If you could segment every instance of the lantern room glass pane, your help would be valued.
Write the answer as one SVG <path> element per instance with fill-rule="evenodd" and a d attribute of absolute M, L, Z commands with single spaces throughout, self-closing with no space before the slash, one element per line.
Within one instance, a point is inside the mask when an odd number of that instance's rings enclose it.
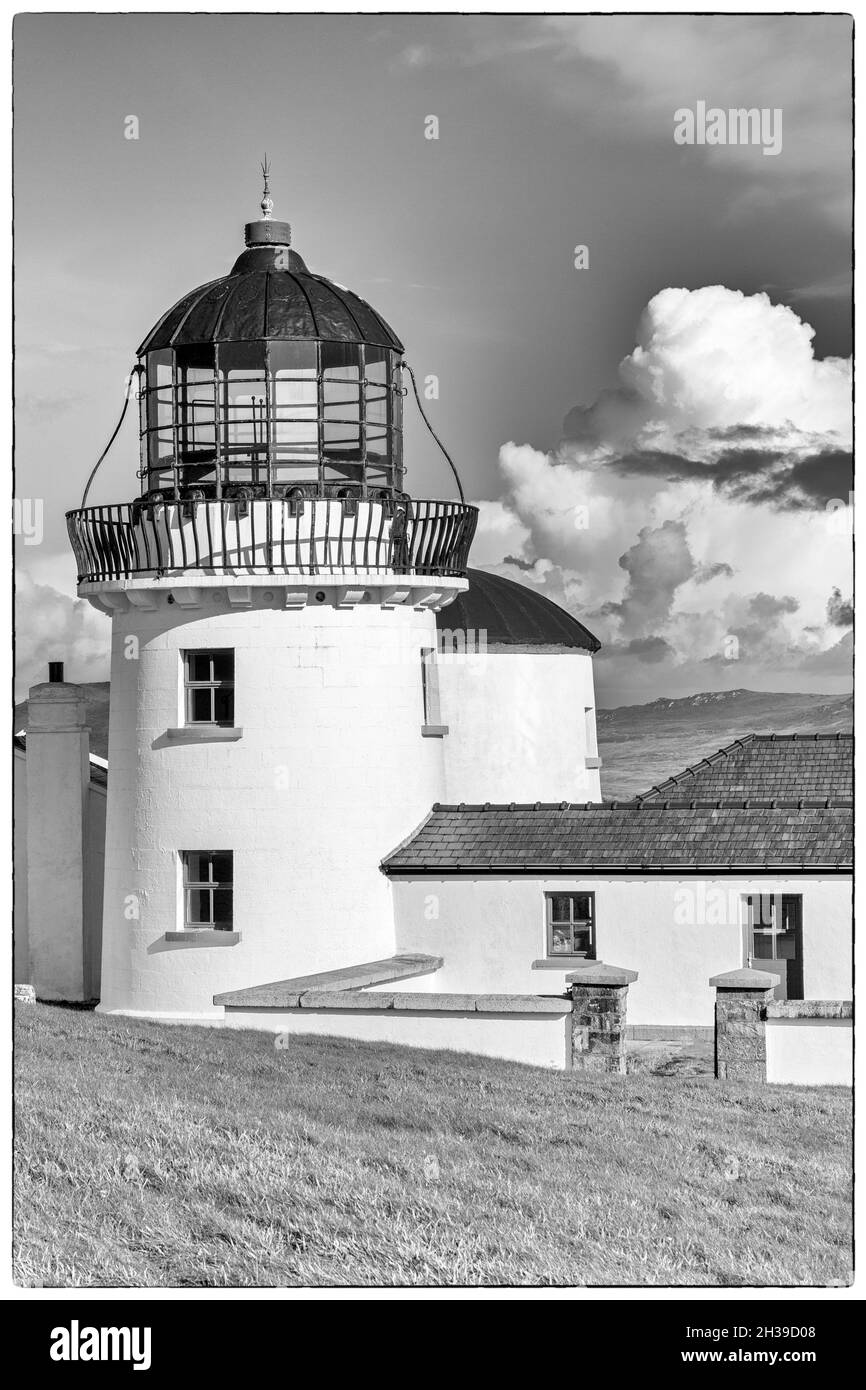
<path fill-rule="evenodd" d="M 269 350 L 270 371 L 273 383 L 271 437 L 272 456 L 277 465 L 274 475 L 275 481 L 308 481 L 318 479 L 318 367 L 317 344 L 306 342 L 270 343 Z M 290 465 L 292 461 L 313 465 L 301 470 Z"/>
<path fill-rule="evenodd" d="M 365 350 L 365 403 L 368 428 L 372 425 L 386 427 L 388 423 L 388 400 L 389 394 L 387 353 L 382 349 L 368 346 Z"/>
<path fill-rule="evenodd" d="M 275 378 L 288 378 L 315 379 L 317 372 L 317 345 L 315 341 L 297 341 L 277 342 L 271 341 L 269 345 L 269 355 L 270 371 Z"/>
<path fill-rule="evenodd" d="M 161 389 L 172 386 L 173 353 L 170 348 L 149 352 L 146 359 L 146 385 L 148 390 Z"/>
<path fill-rule="evenodd" d="M 305 460 L 318 453 L 318 420 L 317 347 L 315 343 L 300 342 L 296 343 L 271 343 L 269 352 L 270 368 L 273 384 L 271 441 L 275 458 Z"/>
<path fill-rule="evenodd" d="M 322 396 L 323 404 L 322 449 L 329 458 L 335 456 L 342 461 L 361 462 L 361 350 L 359 345 L 323 342 L 321 347 L 322 359 Z M 357 469 L 326 468 L 325 479 L 361 478 Z"/>
<path fill-rule="evenodd" d="M 214 464 L 216 445 L 216 406 L 215 351 L 211 344 L 178 349 L 176 355 L 177 379 L 177 400 L 180 462 L 188 466 L 183 469 L 182 482 L 186 484 L 213 480 L 215 476 Z"/>
<path fill-rule="evenodd" d="M 258 483 L 267 479 L 268 431 L 267 387 L 265 365 L 265 343 L 219 344 L 217 355 L 220 382 L 221 416 L 221 453 L 228 466 L 226 481 L 244 484 Z"/>

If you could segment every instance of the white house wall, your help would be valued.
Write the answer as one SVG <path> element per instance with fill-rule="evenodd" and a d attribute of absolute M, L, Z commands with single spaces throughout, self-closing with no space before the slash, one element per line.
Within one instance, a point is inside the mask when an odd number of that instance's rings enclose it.
<path fill-rule="evenodd" d="M 595 891 L 597 958 L 640 973 L 628 992 L 629 1025 L 713 1026 L 715 993 L 707 979 L 744 964 L 744 935 L 739 904 L 744 894 L 793 892 L 803 895 L 804 997 L 846 1000 L 851 997 L 851 910 L 849 877 L 769 879 L 745 878 L 602 877 L 552 878 L 526 876 L 509 879 L 460 877 L 393 881 L 398 951 L 434 954 L 444 957 L 444 966 L 434 977 L 410 983 L 414 990 L 562 994 L 566 975 L 576 968 L 574 960 L 550 970 L 533 964 L 546 959 L 545 892 Z"/>
<path fill-rule="evenodd" d="M 598 770 L 586 768 L 586 757 L 595 758 L 595 702 L 592 659 L 587 652 L 566 650 L 551 653 L 494 651 L 471 654 L 449 652 L 447 641 L 438 661 L 442 722 L 450 729 L 445 738 L 445 802 L 599 801 L 601 797 Z"/>

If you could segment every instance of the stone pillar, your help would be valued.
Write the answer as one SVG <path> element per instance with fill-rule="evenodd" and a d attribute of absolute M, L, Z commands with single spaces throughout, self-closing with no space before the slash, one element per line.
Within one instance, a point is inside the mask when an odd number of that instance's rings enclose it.
<path fill-rule="evenodd" d="M 573 1003 L 572 1024 L 572 1068 L 576 1070 L 626 1074 L 625 1044 L 628 985 L 638 979 L 637 973 L 600 962 L 590 962 L 585 966 L 566 976 L 566 983 L 570 985 Z"/>
<path fill-rule="evenodd" d="M 89 730 L 85 722 L 85 704 L 78 686 L 57 681 L 35 686 L 29 691 L 29 712 L 26 745 L 27 797 L 27 887 L 30 963 L 30 978 L 38 999 L 75 1002 L 85 1001 L 84 880 L 84 854 L 87 794 L 89 785 Z"/>
<path fill-rule="evenodd" d="M 745 967 L 710 978 L 709 985 L 716 987 L 715 1024 L 715 1076 L 722 1079 L 766 1081 L 765 1008 L 779 982 L 779 976 Z"/>

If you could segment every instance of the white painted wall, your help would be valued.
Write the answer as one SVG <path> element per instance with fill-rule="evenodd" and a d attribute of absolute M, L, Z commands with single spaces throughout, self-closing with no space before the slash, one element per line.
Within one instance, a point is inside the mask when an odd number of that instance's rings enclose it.
<path fill-rule="evenodd" d="M 86 799 L 84 859 L 84 972 L 86 996 L 89 1001 L 100 998 L 104 872 L 105 868 L 105 838 L 107 799 L 107 790 L 103 785 L 90 782 Z"/>
<path fill-rule="evenodd" d="M 89 783 L 89 731 L 84 723 L 85 706 L 76 686 L 64 682 L 39 684 L 29 691 L 26 755 L 27 801 L 26 832 L 29 977 L 39 999 L 80 1003 L 88 998 L 84 961 L 84 857 L 86 802 Z"/>
<path fill-rule="evenodd" d="M 465 1012 L 368 1010 L 240 1010 L 226 1009 L 225 1026 L 294 1035 L 322 1035 L 398 1044 L 413 1047 L 450 1050 L 506 1059 L 537 1066 L 564 1069 L 569 1055 L 571 1014 L 501 1014 Z"/>
<path fill-rule="evenodd" d="M 15 747 L 13 751 L 13 810 L 14 826 L 13 835 L 14 857 L 13 861 L 14 893 L 13 936 L 14 946 L 13 961 L 14 983 L 31 984 L 28 923 L 27 868 L 27 774 L 25 754 Z"/>
<path fill-rule="evenodd" d="M 767 1081 L 780 1084 L 823 1085 L 853 1085 L 853 1022 L 849 1019 L 804 1019 L 767 1019 L 766 1026 Z"/>
<path fill-rule="evenodd" d="M 600 801 L 599 770 L 586 768 L 586 756 L 595 757 L 595 699 L 591 654 L 577 650 L 514 652 L 499 648 L 482 654 L 441 654 L 439 679 L 442 719 L 450 730 L 445 739 L 445 802 Z"/>
<path fill-rule="evenodd" d="M 740 899 L 747 893 L 797 892 L 803 894 L 804 992 L 807 998 L 851 998 L 851 928 L 850 877 L 701 880 L 660 877 L 456 878 L 393 880 L 398 950 L 444 956 L 444 967 L 434 976 L 411 982 L 411 988 L 426 991 L 561 994 L 574 961 L 554 970 L 533 968 L 533 962 L 546 958 L 544 892 L 595 891 L 598 958 L 639 972 L 639 980 L 629 988 L 628 1023 L 648 1025 L 713 1026 L 715 994 L 707 982 L 710 976 L 744 965 Z"/>
<path fill-rule="evenodd" d="M 191 1016 L 220 1016 L 211 1001 L 215 993 L 392 955 L 394 936 L 390 886 L 379 870 L 379 861 L 418 825 L 443 793 L 442 740 L 422 738 L 421 648 L 435 646 L 435 615 L 408 605 L 386 608 L 373 601 L 343 610 L 328 602 L 289 611 L 263 587 L 251 587 L 251 608 L 229 606 L 225 587 L 201 591 L 201 607 L 189 610 L 167 603 L 167 579 L 154 611 L 123 610 L 113 620 L 102 992 L 102 1009 Z M 243 937 L 236 946 L 166 942 L 164 933 L 182 926 L 178 851 L 192 849 L 233 849 L 235 925 Z M 166 729 L 182 725 L 182 652 L 188 648 L 232 647 L 236 665 L 235 722 L 244 729 L 238 742 L 184 744 L 167 739 Z"/>
<path fill-rule="evenodd" d="M 106 788 L 89 780 L 85 793 L 85 810 L 83 838 L 83 906 L 82 987 L 79 997 L 90 1001 L 99 997 L 100 984 Z M 26 753 L 15 747 L 13 772 L 14 800 L 14 983 L 32 983 L 29 932 L 28 871 L 28 778 Z M 39 789 L 39 795 L 53 800 L 61 765 L 50 757 L 41 762 L 42 773 L 48 780 L 45 790 Z M 31 776 L 31 788 L 36 780 Z"/>

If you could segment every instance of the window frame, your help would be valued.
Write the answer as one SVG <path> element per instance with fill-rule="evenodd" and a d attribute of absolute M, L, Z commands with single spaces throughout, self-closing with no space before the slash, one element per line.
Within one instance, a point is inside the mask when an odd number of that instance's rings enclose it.
<path fill-rule="evenodd" d="M 743 893 L 742 898 L 746 958 L 753 961 L 791 959 L 777 953 L 779 938 L 793 933 L 796 943 L 798 933 L 802 934 L 803 910 L 803 893 L 775 892 L 771 893 Z M 771 951 L 770 955 L 758 956 L 753 949 L 756 932 L 770 943 Z M 753 914 L 757 899 L 760 914 L 763 918 L 763 899 L 771 903 L 771 922 L 755 922 Z M 795 904 L 793 926 L 783 926 L 786 900 Z M 753 965 L 757 970 L 761 965 Z"/>
<path fill-rule="evenodd" d="M 235 728 L 235 716 L 236 665 L 234 648 L 194 648 L 183 650 L 183 707 L 184 727 L 193 728 L 210 727 Z M 212 717 L 208 720 L 192 718 L 193 695 L 202 689 L 211 691 L 210 705 Z M 207 681 L 191 680 L 190 669 L 191 658 L 210 657 L 211 679 Z M 227 719 L 216 719 L 216 699 L 218 691 L 229 691 L 231 700 L 231 717 Z M 216 656 L 231 658 L 232 674 L 230 680 L 218 680 L 214 674 L 214 660 Z"/>
<path fill-rule="evenodd" d="M 210 931 L 231 932 L 235 931 L 234 920 L 234 863 L 232 850 L 180 850 L 182 894 L 182 930 L 191 932 Z M 204 922 L 191 920 L 190 902 L 192 892 L 210 892 L 210 921 Z M 228 923 L 214 921 L 214 895 L 216 891 L 228 892 L 230 896 L 231 912 Z M 190 879 L 190 860 L 193 855 L 208 857 L 210 876 L 206 879 Z M 227 880 L 213 878 L 213 860 L 219 856 L 227 858 L 230 862 L 231 878 Z"/>
<path fill-rule="evenodd" d="M 576 889 L 574 890 L 545 890 L 545 947 L 546 959 L 567 961 L 577 959 L 595 960 L 597 951 L 596 930 L 596 894 L 594 890 Z M 570 928 L 571 950 L 567 952 L 553 950 L 553 926 L 560 930 L 565 927 Z M 567 898 L 571 900 L 570 914 L 568 922 L 553 922 L 553 901 L 558 898 Z M 589 945 L 587 949 L 575 949 L 574 930 L 576 926 L 589 928 Z M 579 898 L 587 898 L 589 902 L 589 917 L 575 917 L 574 901 Z"/>

